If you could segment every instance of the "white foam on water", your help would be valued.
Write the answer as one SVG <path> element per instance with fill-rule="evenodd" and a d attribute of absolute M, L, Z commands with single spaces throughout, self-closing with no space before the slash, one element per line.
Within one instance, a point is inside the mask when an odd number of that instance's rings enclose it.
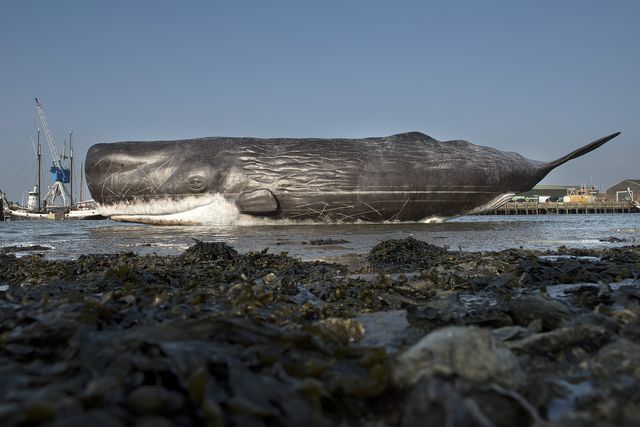
<path fill-rule="evenodd" d="M 56 247 L 51 244 L 43 243 L 33 240 L 28 240 L 30 241 L 22 241 L 18 244 L 17 245 L 11 244 L 3 244 L 0 248 L 13 247 L 17 246 L 19 248 L 29 249 L 29 247 L 37 245 L 40 246 L 45 247 L 49 249 L 56 249 L 54 248 Z"/>
<path fill-rule="evenodd" d="M 418 222 L 428 224 L 437 223 L 442 223 L 448 219 L 450 219 L 449 218 L 434 216 L 430 217 L 428 217 L 423 219 Z"/>

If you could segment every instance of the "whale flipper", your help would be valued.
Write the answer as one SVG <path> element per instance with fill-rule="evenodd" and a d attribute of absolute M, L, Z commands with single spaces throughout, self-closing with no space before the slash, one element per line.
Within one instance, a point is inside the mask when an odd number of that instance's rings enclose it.
<path fill-rule="evenodd" d="M 241 213 L 252 215 L 266 215 L 275 214 L 278 210 L 278 201 L 270 190 L 264 189 L 259 189 L 261 190 L 249 191 L 241 193 L 236 200 L 236 205 Z"/>
<path fill-rule="evenodd" d="M 562 157 L 556 160 L 547 163 L 547 167 L 549 171 L 567 162 L 568 161 L 586 154 L 591 151 L 596 149 L 604 144 L 610 140 L 618 136 L 621 132 L 616 132 L 592 142 Z"/>

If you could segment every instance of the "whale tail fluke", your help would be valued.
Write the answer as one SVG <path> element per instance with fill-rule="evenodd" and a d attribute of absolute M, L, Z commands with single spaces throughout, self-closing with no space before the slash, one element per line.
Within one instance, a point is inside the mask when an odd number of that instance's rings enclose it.
<path fill-rule="evenodd" d="M 620 132 L 616 132 L 592 142 L 562 157 L 546 164 L 549 171 L 575 158 L 579 157 L 592 151 L 598 148 L 619 135 L 620 135 Z"/>

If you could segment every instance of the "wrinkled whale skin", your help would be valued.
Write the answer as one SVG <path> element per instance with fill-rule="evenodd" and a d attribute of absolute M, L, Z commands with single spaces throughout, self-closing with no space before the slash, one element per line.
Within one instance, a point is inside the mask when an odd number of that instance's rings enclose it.
<path fill-rule="evenodd" d="M 115 219 L 164 224 L 161 216 L 176 214 L 211 200 L 211 195 L 220 195 L 243 214 L 278 219 L 361 221 L 373 222 L 392 221 L 416 221 L 431 217 L 448 217 L 497 208 L 514 194 L 529 190 L 555 167 L 598 147 L 618 135 L 614 133 L 553 162 L 544 162 L 527 159 L 517 153 L 505 152 L 459 140 L 441 142 L 417 131 L 385 137 L 355 139 L 277 138 L 272 139 L 217 137 L 172 141 L 123 142 L 93 145 L 88 151 L 85 166 L 88 187 L 100 210 Z M 161 200 L 157 210 L 136 216 L 140 208 Z"/>

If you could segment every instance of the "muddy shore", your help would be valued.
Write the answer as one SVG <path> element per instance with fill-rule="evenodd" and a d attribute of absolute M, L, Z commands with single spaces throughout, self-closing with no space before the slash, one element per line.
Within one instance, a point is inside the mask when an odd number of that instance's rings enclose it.
<path fill-rule="evenodd" d="M 205 426 L 327 425 L 410 426 L 589 426 L 640 425 L 640 271 L 640 246 L 591 250 L 564 248 L 549 252 L 514 249 L 497 252 L 452 251 L 410 238 L 379 243 L 364 260 L 349 264 L 301 261 L 269 250 L 240 254 L 224 243 L 198 242 L 179 256 L 86 255 L 74 260 L 46 260 L 46 247 L 1 249 L 0 254 L 0 417 L 3 425 L 108 426 Z M 32 255 L 16 257 L 14 251 Z"/>

